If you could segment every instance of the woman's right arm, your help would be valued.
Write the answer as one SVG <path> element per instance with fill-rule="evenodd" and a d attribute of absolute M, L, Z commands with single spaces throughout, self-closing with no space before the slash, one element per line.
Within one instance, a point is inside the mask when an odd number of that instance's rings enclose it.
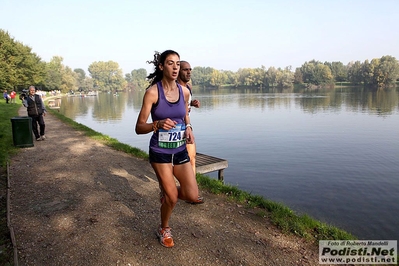
<path fill-rule="evenodd" d="M 137 120 L 135 130 L 137 135 L 138 134 L 145 134 L 149 133 L 153 131 L 153 123 L 147 123 L 151 110 L 153 104 L 156 103 L 157 92 L 157 88 L 153 86 L 146 90 L 146 91 L 143 98 L 143 103 L 139 114 Z"/>

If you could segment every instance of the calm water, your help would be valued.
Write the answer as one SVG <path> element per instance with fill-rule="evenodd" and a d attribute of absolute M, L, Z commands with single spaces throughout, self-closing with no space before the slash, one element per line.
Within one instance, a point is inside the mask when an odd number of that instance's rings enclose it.
<path fill-rule="evenodd" d="M 306 213 L 317 219 L 344 229 L 363 239 L 399 240 L 397 213 L 399 213 L 399 94 L 397 90 L 385 91 L 370 91 L 358 89 L 342 88 L 328 91 L 306 92 L 256 92 L 245 90 L 226 90 L 210 91 L 197 89 L 194 93 L 201 103 L 201 108 L 192 110 L 192 122 L 199 152 L 227 159 L 230 165 L 225 171 L 225 182 L 237 186 L 241 189 L 287 205 L 299 213 Z M 60 111 L 67 116 L 99 132 L 106 134 L 132 146 L 148 151 L 148 142 L 151 135 L 136 135 L 134 131 L 135 124 L 142 100 L 143 90 L 138 92 L 120 93 L 118 97 L 105 93 L 98 96 L 81 98 L 77 97 L 63 98 Z M 216 173 L 210 175 L 216 178 Z"/>

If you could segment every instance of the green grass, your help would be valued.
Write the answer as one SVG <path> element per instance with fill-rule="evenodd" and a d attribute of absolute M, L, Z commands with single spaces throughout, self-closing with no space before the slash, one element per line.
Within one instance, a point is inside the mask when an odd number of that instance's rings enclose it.
<path fill-rule="evenodd" d="M 12 127 L 11 121 L 10 119 L 15 116 L 18 116 L 18 111 L 21 106 L 19 103 L 13 104 L 6 104 L 4 100 L 5 99 L 1 99 L 0 104 L 0 160 L 0 166 L 5 167 L 8 160 L 11 155 L 16 153 L 18 149 L 13 146 Z"/>
<path fill-rule="evenodd" d="M 129 154 L 133 155 L 137 157 L 146 159 L 148 158 L 148 154 L 142 150 L 123 143 L 121 143 L 117 140 L 108 136 L 95 131 L 88 127 L 82 124 L 76 122 L 71 119 L 64 116 L 57 111 L 47 108 L 47 111 L 52 113 L 54 115 L 60 120 L 69 125 L 75 129 L 81 131 L 85 133 L 85 135 L 98 141 L 116 150 L 122 151 Z"/>
<path fill-rule="evenodd" d="M 18 111 L 21 106 L 21 103 L 13 104 L 6 104 L 5 100 L 1 98 L 0 103 L 0 265 L 13 265 L 13 250 L 8 227 L 7 224 L 7 170 L 6 172 L 7 163 L 12 155 L 17 153 L 18 149 L 13 145 L 12 126 L 10 118 L 18 116 Z"/>
<path fill-rule="evenodd" d="M 318 221 L 306 215 L 297 215 L 293 211 L 283 204 L 271 201 L 257 195 L 251 195 L 250 193 L 240 190 L 234 186 L 224 184 L 220 181 L 197 173 L 197 180 L 200 187 L 209 191 L 215 194 L 223 194 L 229 197 L 230 199 L 240 203 L 249 208 L 256 210 L 258 214 L 258 216 L 268 218 L 279 228 L 286 233 L 291 233 L 302 237 L 312 241 L 325 240 L 353 240 L 357 238 L 351 234 L 344 231 L 338 228 Z"/>

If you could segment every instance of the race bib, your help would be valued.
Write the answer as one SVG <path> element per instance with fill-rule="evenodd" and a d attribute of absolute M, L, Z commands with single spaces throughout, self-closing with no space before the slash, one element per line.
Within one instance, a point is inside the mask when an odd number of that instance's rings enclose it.
<path fill-rule="evenodd" d="M 159 148 L 165 148 L 170 149 L 177 148 L 185 144 L 185 140 L 184 136 L 185 132 L 185 125 L 183 124 L 177 124 L 175 127 L 170 130 L 159 129 L 158 144 Z"/>

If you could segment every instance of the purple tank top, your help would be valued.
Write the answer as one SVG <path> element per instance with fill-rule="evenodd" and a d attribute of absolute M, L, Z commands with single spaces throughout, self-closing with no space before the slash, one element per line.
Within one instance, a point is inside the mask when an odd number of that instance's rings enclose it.
<path fill-rule="evenodd" d="M 158 95 L 158 99 L 157 103 L 152 106 L 151 113 L 152 121 L 162 120 L 168 118 L 175 121 L 180 125 L 182 130 L 186 129 L 184 120 L 186 113 L 186 109 L 182 87 L 176 83 L 178 87 L 179 91 L 179 98 L 176 102 L 172 103 L 167 100 L 164 94 L 163 86 L 161 81 L 157 83 Z M 160 132 L 159 130 L 153 134 L 150 140 L 150 149 L 155 152 L 167 154 L 174 154 L 183 150 L 186 148 L 185 141 L 184 139 L 184 144 L 175 148 L 172 144 L 160 142 Z M 178 134 L 184 134 L 180 131 L 175 133 Z"/>

